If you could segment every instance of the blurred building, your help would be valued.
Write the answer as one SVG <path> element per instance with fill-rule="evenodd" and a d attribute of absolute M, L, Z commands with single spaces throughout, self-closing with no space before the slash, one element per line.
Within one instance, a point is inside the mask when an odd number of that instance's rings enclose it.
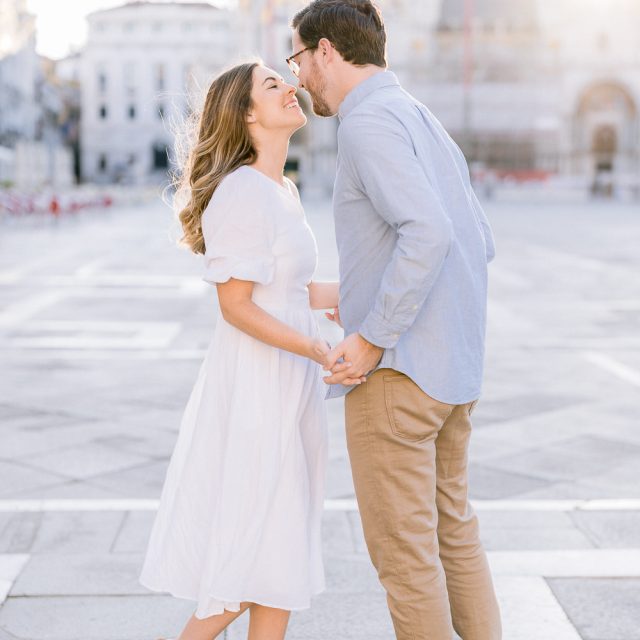
<path fill-rule="evenodd" d="M 16 175 L 16 145 L 22 140 L 32 140 L 35 135 L 37 120 L 37 110 L 35 104 L 36 79 L 38 59 L 35 49 L 35 17 L 26 11 L 26 0 L 0 0 L 0 181 L 7 184 L 15 182 Z"/>
<path fill-rule="evenodd" d="M 80 66 L 82 115 L 81 120 L 81 158 L 83 179 L 96 182 L 118 181 L 140 183 L 165 179 L 170 164 L 174 141 L 173 130 L 180 127 L 189 110 L 190 92 L 227 64 L 233 48 L 235 14 L 204 2 L 131 2 L 118 7 L 93 13 L 89 17 L 89 33 L 86 47 L 82 53 Z"/>
<path fill-rule="evenodd" d="M 60 102 L 49 81 L 47 70 L 48 61 L 37 55 L 35 48 L 35 18 L 26 10 L 26 0 L 0 0 L 0 183 L 22 190 L 34 190 L 46 185 L 57 186 L 69 184 L 72 180 L 70 156 L 60 137 L 57 119 Z"/>
<path fill-rule="evenodd" d="M 473 168 L 524 179 L 556 175 L 567 176 L 587 186 L 637 185 L 640 178 L 640 38 L 640 2 L 634 0 L 589 1 L 589 10 L 576 12 L 574 0 L 379 0 L 388 31 L 388 61 L 405 87 L 432 110 L 464 150 Z M 82 115 L 81 140 L 83 176 L 96 181 L 126 180 L 136 182 L 165 178 L 173 143 L 173 130 L 185 116 L 191 92 L 201 96 L 212 76 L 226 66 L 257 54 L 289 80 L 294 81 L 284 61 L 291 52 L 290 20 L 307 0 L 239 0 L 232 10 L 217 9 L 209 3 L 133 2 L 89 16 L 89 39 L 81 57 Z M 309 98 L 303 90 L 298 95 L 310 123 L 293 136 L 286 169 L 308 193 L 330 194 L 335 168 L 337 118 L 325 119 L 312 116 Z"/>
<path fill-rule="evenodd" d="M 38 114 L 35 98 L 36 80 L 38 69 L 38 57 L 35 50 L 35 17 L 26 10 L 26 0 L 0 0 L 0 144 L 11 147 L 19 139 L 34 138 Z"/>
<path fill-rule="evenodd" d="M 80 116 L 81 112 L 80 73 L 80 52 L 75 52 L 60 60 L 43 60 L 43 78 L 40 91 L 41 96 L 40 101 L 43 107 L 43 118 L 51 131 L 55 131 L 55 138 L 71 154 L 73 179 L 76 183 L 81 179 L 80 166 Z M 54 137 L 50 132 L 49 137 Z"/>
<path fill-rule="evenodd" d="M 640 187 L 640 121 L 638 115 L 640 94 L 640 4 L 635 0 L 611 0 L 606 3 L 591 3 L 588 9 L 575 11 L 576 4 L 555 0 L 442 0 L 432 29 L 418 38 L 412 61 L 405 66 L 407 86 L 428 105 L 462 147 L 468 159 L 476 165 L 520 177 L 555 174 L 573 177 L 594 188 Z"/>

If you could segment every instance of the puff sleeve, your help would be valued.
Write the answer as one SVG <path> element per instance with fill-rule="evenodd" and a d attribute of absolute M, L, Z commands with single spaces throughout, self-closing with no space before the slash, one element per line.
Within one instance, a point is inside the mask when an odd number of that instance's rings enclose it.
<path fill-rule="evenodd" d="M 242 184 L 229 185 L 225 179 L 215 191 L 202 217 L 202 227 L 205 243 L 205 270 L 202 280 L 212 284 L 227 282 L 231 278 L 252 281 L 265 285 L 270 284 L 274 278 L 275 268 L 275 259 L 272 249 L 274 237 L 273 221 L 266 210 L 265 203 L 261 202 L 254 190 Z"/>

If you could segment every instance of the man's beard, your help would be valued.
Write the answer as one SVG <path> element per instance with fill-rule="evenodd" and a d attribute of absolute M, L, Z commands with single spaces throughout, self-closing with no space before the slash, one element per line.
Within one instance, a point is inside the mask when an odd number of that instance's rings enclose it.
<path fill-rule="evenodd" d="M 311 76 L 313 80 L 309 79 L 305 87 L 311 99 L 313 112 L 318 116 L 323 117 L 330 117 L 335 115 L 327 103 L 324 98 L 324 94 L 326 87 L 326 82 L 320 79 L 321 77 L 317 65 L 314 60 Z"/>

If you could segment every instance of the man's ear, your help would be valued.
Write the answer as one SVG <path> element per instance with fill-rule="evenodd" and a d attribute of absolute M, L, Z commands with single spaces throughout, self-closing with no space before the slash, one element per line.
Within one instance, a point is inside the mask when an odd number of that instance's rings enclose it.
<path fill-rule="evenodd" d="M 321 38 L 318 43 L 318 50 L 319 50 L 324 62 L 331 62 L 333 58 L 336 51 L 331 42 L 331 41 L 326 38 Z"/>

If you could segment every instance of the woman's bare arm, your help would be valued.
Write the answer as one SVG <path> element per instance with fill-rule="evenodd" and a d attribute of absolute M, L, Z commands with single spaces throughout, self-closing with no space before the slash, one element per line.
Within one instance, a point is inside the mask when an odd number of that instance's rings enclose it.
<path fill-rule="evenodd" d="M 318 350 L 321 345 L 312 338 L 303 334 L 274 317 L 252 301 L 251 297 L 254 285 L 253 281 L 248 281 L 232 278 L 226 282 L 217 284 L 218 297 L 223 318 L 230 324 L 255 338 L 272 346 L 321 362 L 323 361 L 322 352 Z"/>
<path fill-rule="evenodd" d="M 332 309 L 338 307 L 339 291 L 339 282 L 312 282 L 308 286 L 310 305 L 311 309 Z"/>
<path fill-rule="evenodd" d="M 251 336 L 267 344 L 311 359 L 324 365 L 326 355 L 330 349 L 326 342 L 319 338 L 312 338 L 301 333 L 289 325 L 277 319 L 252 301 L 251 297 L 254 285 L 253 281 L 247 281 L 231 278 L 228 282 L 217 284 L 218 297 L 223 318 L 230 324 Z M 343 384 L 359 384 L 359 379 L 347 379 Z M 350 363 L 339 363 L 340 370 L 348 368 Z"/>

